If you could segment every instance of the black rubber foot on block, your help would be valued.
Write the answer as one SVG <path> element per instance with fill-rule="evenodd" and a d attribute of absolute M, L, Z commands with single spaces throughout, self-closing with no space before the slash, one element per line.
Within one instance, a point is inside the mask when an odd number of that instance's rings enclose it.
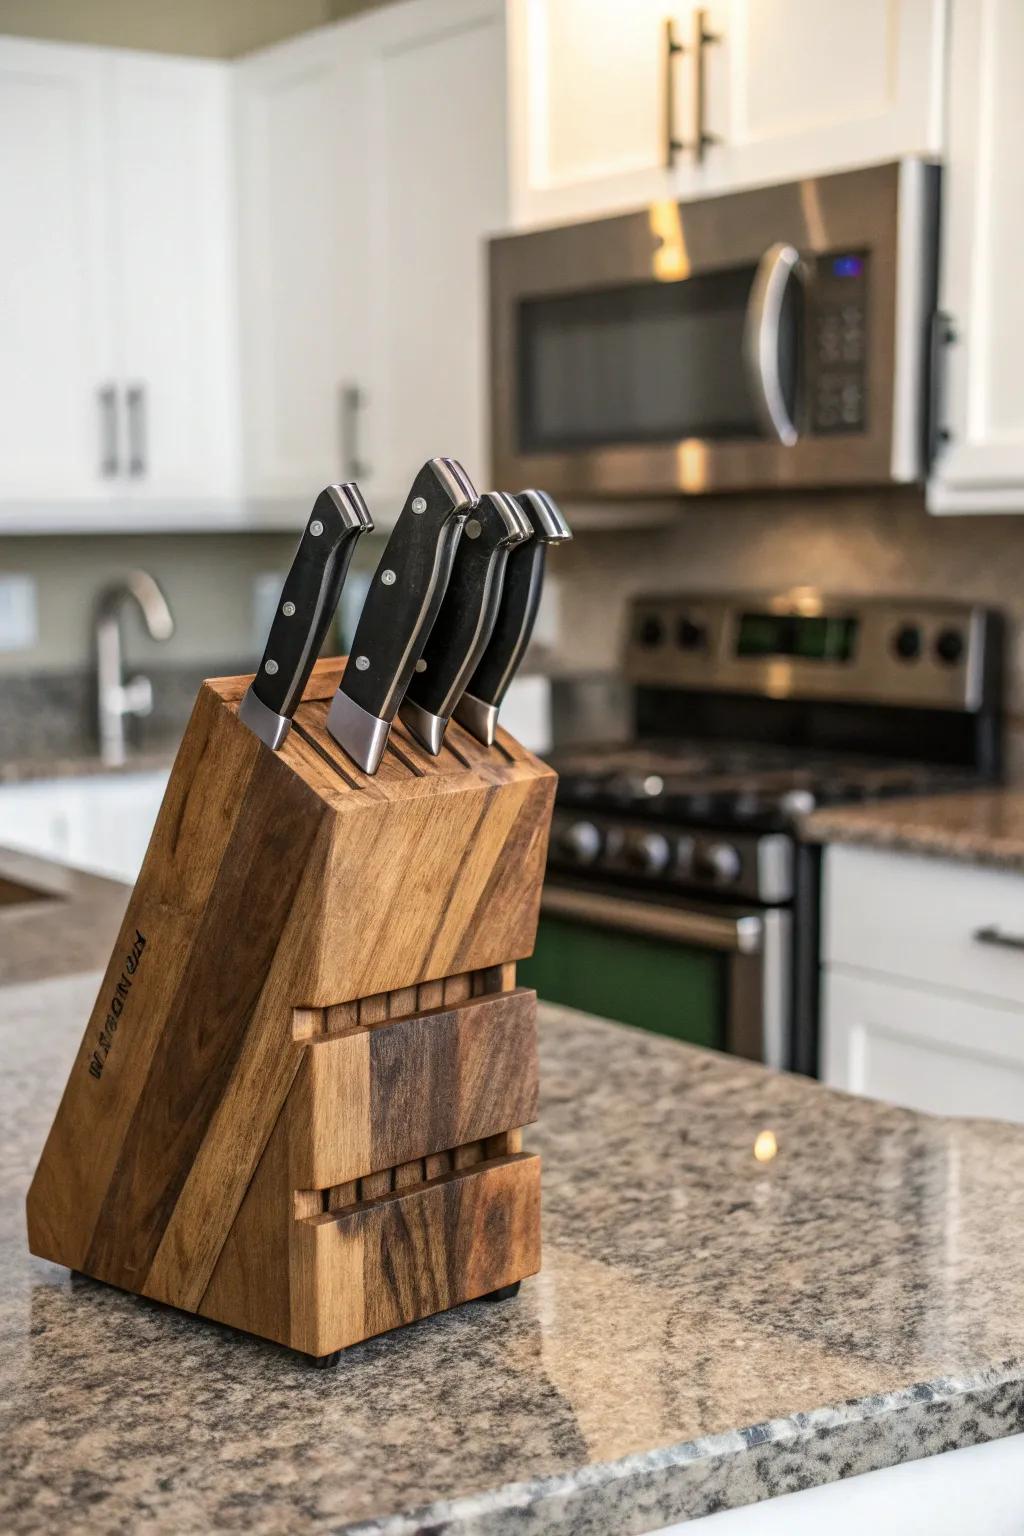
<path fill-rule="evenodd" d="M 314 1369 L 334 1369 L 339 1363 L 343 1352 L 340 1349 L 329 1354 L 319 1357 L 312 1357 L 311 1362 Z"/>
<path fill-rule="evenodd" d="M 519 1293 L 521 1282 L 517 1281 L 511 1284 L 498 1289 L 481 1297 L 480 1300 L 487 1302 L 494 1303 L 514 1298 Z"/>

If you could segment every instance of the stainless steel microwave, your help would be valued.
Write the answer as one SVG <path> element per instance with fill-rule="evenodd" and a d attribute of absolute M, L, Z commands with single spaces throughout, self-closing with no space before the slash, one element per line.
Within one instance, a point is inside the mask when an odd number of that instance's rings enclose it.
<path fill-rule="evenodd" d="M 492 466 L 495 484 L 540 484 L 556 495 L 587 498 L 882 484 L 918 480 L 925 471 L 930 323 L 935 305 L 939 168 L 917 159 L 905 161 L 702 200 L 658 203 L 636 213 L 498 238 L 490 243 Z"/>

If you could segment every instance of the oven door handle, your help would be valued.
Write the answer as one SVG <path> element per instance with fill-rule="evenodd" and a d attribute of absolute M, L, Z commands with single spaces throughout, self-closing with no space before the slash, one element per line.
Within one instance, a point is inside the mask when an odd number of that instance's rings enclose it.
<path fill-rule="evenodd" d="M 793 245 L 781 242 L 769 247 L 761 257 L 749 295 L 744 328 L 743 349 L 744 363 L 756 413 L 763 429 L 784 446 L 794 446 L 800 433 L 789 412 L 782 381 L 781 349 L 782 345 L 782 313 L 790 284 L 802 279 L 801 255 Z"/>
<path fill-rule="evenodd" d="M 542 893 L 541 910 L 544 916 L 563 917 L 635 933 L 642 936 L 667 939 L 721 951 L 749 955 L 761 953 L 764 937 L 764 925 L 761 915 L 753 913 L 726 916 L 699 910 L 651 903 L 600 893 L 547 885 Z"/>

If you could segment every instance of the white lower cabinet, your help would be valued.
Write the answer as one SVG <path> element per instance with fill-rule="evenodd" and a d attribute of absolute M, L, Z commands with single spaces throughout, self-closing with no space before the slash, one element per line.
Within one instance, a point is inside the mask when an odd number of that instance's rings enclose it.
<path fill-rule="evenodd" d="M 994 1117 L 1024 1122 L 1024 1013 L 1014 1007 L 875 977 L 848 967 L 831 967 L 826 978 L 823 1077 L 829 1085 L 932 1113 Z"/>
<path fill-rule="evenodd" d="M 0 845 L 127 882 L 135 882 L 167 784 L 167 771 L 115 774 L 42 781 L 0 788 Z"/>
<path fill-rule="evenodd" d="M 995 1117 L 1024 1122 L 1024 875 L 883 850 L 833 846 L 825 854 L 821 1072 L 828 1085 L 933 1113 Z"/>

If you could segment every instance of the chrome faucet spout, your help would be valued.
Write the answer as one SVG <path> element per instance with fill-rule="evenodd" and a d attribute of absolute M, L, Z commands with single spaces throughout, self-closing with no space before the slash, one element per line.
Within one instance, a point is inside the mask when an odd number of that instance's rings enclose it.
<path fill-rule="evenodd" d="M 120 766 L 126 761 L 125 718 L 129 715 L 145 716 L 152 711 L 152 686 L 149 677 L 138 675 L 126 681 L 123 675 L 121 616 L 126 600 L 133 599 L 139 608 L 148 634 L 154 640 L 167 641 L 174 633 L 174 622 L 165 596 L 155 579 L 145 571 L 135 570 L 100 594 L 96 612 L 97 702 L 101 761 L 111 766 Z"/>

